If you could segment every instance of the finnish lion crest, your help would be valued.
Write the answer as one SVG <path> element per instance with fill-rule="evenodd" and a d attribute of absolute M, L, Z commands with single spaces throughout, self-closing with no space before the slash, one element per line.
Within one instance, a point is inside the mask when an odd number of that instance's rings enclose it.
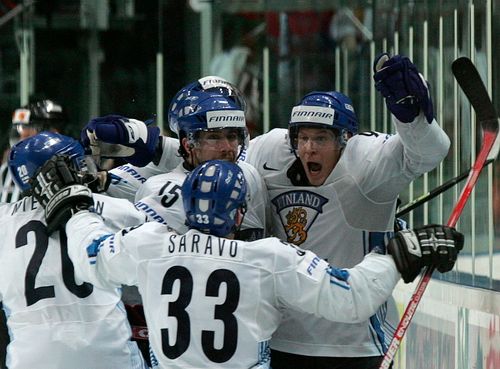
<path fill-rule="evenodd" d="M 299 207 L 294 207 L 286 216 L 287 222 L 285 226 L 285 230 L 287 234 L 287 241 L 298 245 L 302 244 L 307 238 L 307 232 L 305 228 L 307 224 L 307 212 L 303 209 Z"/>
<path fill-rule="evenodd" d="M 309 191 L 291 191 L 278 195 L 270 201 L 276 206 L 276 211 L 279 215 L 286 237 L 287 241 L 298 246 L 305 242 L 308 236 L 308 231 L 319 214 L 323 212 L 323 206 L 329 201 L 325 197 Z"/>

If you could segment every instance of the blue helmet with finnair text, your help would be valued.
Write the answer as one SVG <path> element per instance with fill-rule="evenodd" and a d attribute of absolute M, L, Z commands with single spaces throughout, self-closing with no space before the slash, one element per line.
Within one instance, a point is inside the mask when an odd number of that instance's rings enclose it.
<path fill-rule="evenodd" d="M 223 78 L 216 76 L 206 76 L 181 88 L 171 101 L 168 112 L 168 117 L 169 127 L 172 132 L 179 134 L 178 129 L 178 118 L 190 112 L 188 106 L 193 104 L 205 94 L 208 95 L 214 94 L 217 95 L 221 95 L 226 97 L 242 110 L 245 111 L 246 107 L 246 103 L 242 93 L 240 92 L 238 88 Z"/>
<path fill-rule="evenodd" d="M 238 144 L 240 147 L 240 153 L 248 144 L 248 131 L 246 127 L 246 123 L 244 111 L 231 99 L 222 95 L 208 94 L 204 92 L 196 92 L 191 95 L 198 97 L 192 100 L 190 104 L 186 104 L 185 109 L 185 114 L 178 117 L 178 135 L 181 142 L 183 138 L 187 138 L 190 145 L 195 145 L 197 141 L 199 132 L 204 131 L 212 131 L 226 129 L 234 129 L 238 136 Z M 180 148 L 180 152 L 184 159 L 187 155 L 181 143 Z"/>
<path fill-rule="evenodd" d="M 244 215 L 246 208 L 246 201 L 247 185 L 241 168 L 232 162 L 221 160 L 210 160 L 198 166 L 188 174 L 181 189 L 186 217 L 186 224 L 190 227 L 205 233 L 223 237 L 237 230 L 236 221 L 236 213 L 239 208 Z"/>
<path fill-rule="evenodd" d="M 289 132 L 290 142 L 293 148 L 296 149 L 296 141 L 298 133 L 300 127 L 325 128 L 334 130 L 341 146 L 345 146 L 347 140 L 358 132 L 358 120 L 351 99 L 342 93 L 334 91 L 325 92 L 315 91 L 304 96 L 299 104 L 292 109 L 289 125 Z"/>
<path fill-rule="evenodd" d="M 14 180 L 17 185 L 24 191 L 30 190 L 31 187 L 29 181 L 46 162 L 55 155 L 67 155 L 73 162 L 76 168 L 80 168 L 84 160 L 84 150 L 80 143 L 72 138 L 67 136 L 52 132 L 43 131 L 19 142 L 12 147 L 9 156 L 8 165 Z"/>

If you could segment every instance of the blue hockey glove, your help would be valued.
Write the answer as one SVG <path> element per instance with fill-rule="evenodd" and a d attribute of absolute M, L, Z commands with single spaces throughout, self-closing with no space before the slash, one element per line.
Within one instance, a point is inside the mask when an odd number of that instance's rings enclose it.
<path fill-rule="evenodd" d="M 387 247 L 388 253 L 392 255 L 399 273 L 400 272 L 405 283 L 410 283 L 417 277 L 424 266 L 434 266 L 439 272 L 443 273 L 451 270 L 456 262 L 458 253 L 463 248 L 464 240 L 463 234 L 450 227 L 443 225 L 428 225 L 423 227 L 410 230 L 405 230 L 397 232 L 393 238 L 389 240 Z"/>
<path fill-rule="evenodd" d="M 84 128 L 81 132 L 81 140 L 83 147 L 92 149 L 92 155 L 105 158 L 122 158 L 131 164 L 140 167 L 147 165 L 154 157 L 159 140 L 160 131 L 158 127 L 147 126 L 144 122 L 117 115 L 109 115 L 92 119 Z"/>
<path fill-rule="evenodd" d="M 428 84 L 408 57 L 397 55 L 390 57 L 386 52 L 376 57 L 373 66 L 374 74 L 373 76 L 376 88 L 385 98 L 387 107 L 392 114 L 400 121 L 406 123 L 412 122 L 419 114 L 422 110 L 429 124 L 433 121 L 434 117 L 433 107 Z"/>

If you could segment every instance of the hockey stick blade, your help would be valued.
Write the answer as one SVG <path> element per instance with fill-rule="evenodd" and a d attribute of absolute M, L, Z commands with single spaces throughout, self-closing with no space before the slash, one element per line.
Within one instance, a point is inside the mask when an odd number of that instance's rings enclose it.
<path fill-rule="evenodd" d="M 488 93 L 476 68 L 469 58 L 462 57 L 455 60 L 452 64 L 452 71 L 456 79 L 462 90 L 467 97 L 473 108 L 476 113 L 477 121 L 482 122 L 497 121 L 498 116 L 492 103 Z M 498 129 L 498 123 L 492 123 L 493 129 Z M 482 128 L 487 129 L 487 127 Z"/>
<path fill-rule="evenodd" d="M 452 71 L 462 89 L 469 100 L 476 113 L 476 115 L 483 132 L 483 139 L 481 148 L 471 169 L 469 175 L 456 204 L 452 211 L 449 219 L 447 225 L 453 227 L 461 214 L 465 205 L 468 200 L 477 181 L 480 173 L 488 159 L 493 159 L 497 156 L 500 145 L 498 137 L 498 131 L 499 119 L 490 98 L 478 72 L 472 62 L 467 58 L 459 58 L 452 63 Z M 408 304 L 396 329 L 395 333 L 380 365 L 379 369 L 388 369 L 391 364 L 415 312 L 431 278 L 434 268 L 429 266 L 425 271 L 416 288 Z"/>

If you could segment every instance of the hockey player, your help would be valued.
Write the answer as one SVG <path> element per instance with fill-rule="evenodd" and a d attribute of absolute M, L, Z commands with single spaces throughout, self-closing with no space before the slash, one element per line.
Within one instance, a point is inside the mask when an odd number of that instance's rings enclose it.
<path fill-rule="evenodd" d="M 160 223 L 152 222 L 113 233 L 98 214 L 91 212 L 92 198 L 79 182 L 78 175 L 64 164 L 65 158 L 56 158 L 41 170 L 34 183 L 38 199 L 45 208 L 48 223 L 64 223 L 69 215 L 74 214 L 66 225 L 70 254 L 78 277 L 109 290 L 124 284 L 137 284 L 142 297 L 150 334 L 150 340 L 159 368 L 269 368 L 269 340 L 280 321 L 282 307 L 295 308 L 339 322 L 365 322 L 390 295 L 401 275 L 406 282 L 412 281 L 424 266 L 433 265 L 443 272 L 451 269 L 463 244 L 463 235 L 446 226 L 428 226 L 412 231 L 399 232 L 388 244 L 389 255 L 370 253 L 357 265 L 350 269 L 337 269 L 313 253 L 272 237 L 251 242 L 233 240 L 233 235 L 244 217 L 247 185 L 240 167 L 229 161 L 208 161 L 189 173 L 181 189 L 188 232 L 181 236 Z"/>
<path fill-rule="evenodd" d="M 50 130 L 56 132 L 61 131 L 67 123 L 67 115 L 59 104 L 51 100 L 40 100 L 17 109 L 13 112 L 12 119 L 12 126 L 9 135 L 9 148 L 4 153 L 2 162 L 0 166 L 0 203 L 15 202 L 20 198 L 20 188 L 16 185 L 8 168 L 8 159 L 10 148 L 20 140 L 27 138 L 36 134 L 42 130 Z M 2 309 L 0 313 L 0 367 L 5 360 L 6 348 L 9 341 L 7 329 L 5 322 L 5 316 Z"/>
<path fill-rule="evenodd" d="M 6 315 L 11 340 L 7 348 L 7 368 L 12 369 L 24 369 L 28 368 L 47 369 L 69 368 L 76 369 L 143 369 L 147 367 L 135 343 L 129 340 L 131 333 L 124 307 L 120 300 L 121 294 L 119 287 L 107 290 L 100 289 L 75 277 L 73 264 L 68 256 L 67 237 L 64 229 L 51 232 L 45 220 L 44 210 L 31 195 L 31 186 L 29 180 L 44 163 L 55 154 L 67 154 L 74 166 L 84 168 L 83 147 L 75 140 L 57 133 L 43 132 L 14 144 L 9 157 L 9 166 L 16 183 L 26 196 L 14 203 L 0 205 L 0 216 L 3 229 L 0 250 L 0 296 Z M 95 211 L 107 219 L 108 226 L 115 230 L 146 221 L 145 217 L 126 200 L 108 198 L 95 194 Z"/>
<path fill-rule="evenodd" d="M 272 207 L 272 235 L 313 251 L 326 260 L 333 260 L 341 267 L 351 267 L 360 261 L 372 248 L 380 245 L 380 233 L 394 230 L 394 216 L 398 194 L 414 179 L 436 167 L 446 156 L 450 143 L 447 136 L 434 119 L 431 99 L 426 83 L 408 57 L 382 55 L 376 60 L 374 78 L 378 89 L 384 97 L 397 132 L 393 135 L 375 132 L 358 133 L 358 122 L 351 100 L 340 92 L 313 92 L 306 95 L 292 111 L 288 130 L 276 129 L 251 141 L 246 160 L 257 168 L 266 182 Z M 374 369 L 378 367 L 398 321 L 397 314 L 390 315 L 390 303 L 367 321 L 355 324 L 333 323 L 310 314 L 288 310 L 271 343 L 273 369 L 324 368 Z"/>
<path fill-rule="evenodd" d="M 393 231 L 394 218 L 397 196 L 412 180 L 436 167 L 446 156 L 450 143 L 449 139 L 434 119 L 432 101 L 425 81 L 413 63 L 407 57 L 382 54 L 374 62 L 374 77 L 377 88 L 385 99 L 397 131 L 396 135 L 374 132 L 357 133 L 358 123 L 351 100 L 340 92 L 316 92 L 306 95 L 298 106 L 292 110 L 289 129 L 275 129 L 252 140 L 245 159 L 260 172 L 268 189 L 272 228 L 270 233 L 304 248 L 312 250 L 325 260 L 334 260 L 340 267 L 351 267 L 360 261 L 373 247 L 380 246 L 385 232 Z M 271 343 L 271 347 L 276 351 L 273 356 L 273 369 L 335 368 L 365 369 L 378 368 L 397 321 L 397 311 L 387 320 L 387 307 L 383 306 L 377 314 L 365 322 L 354 324 L 332 323 L 309 314 L 292 311 L 286 313 L 282 323 Z M 169 160 L 163 156 L 161 162 Z"/>
<path fill-rule="evenodd" d="M 219 159 L 236 162 L 240 153 L 248 144 L 248 138 L 245 120 L 244 111 L 235 104 L 228 97 L 212 93 L 196 92 L 191 95 L 184 109 L 186 113 L 177 118 L 179 141 L 179 152 L 184 160 L 171 172 L 150 177 L 138 190 L 136 196 L 136 207 L 143 209 L 153 209 L 155 215 L 160 214 L 164 219 L 168 219 L 168 225 L 183 234 L 187 229 L 184 223 L 185 216 L 180 189 L 188 172 L 207 160 Z M 242 169 L 249 186 L 247 202 L 249 207 L 241 228 L 236 235 L 236 239 L 253 240 L 264 237 L 267 200 L 265 186 L 260 176 L 254 168 L 245 162 L 238 163 Z"/>

